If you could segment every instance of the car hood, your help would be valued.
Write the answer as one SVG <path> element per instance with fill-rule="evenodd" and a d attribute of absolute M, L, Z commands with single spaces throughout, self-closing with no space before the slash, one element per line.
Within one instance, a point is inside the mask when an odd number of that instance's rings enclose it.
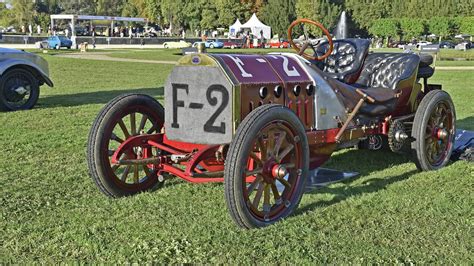
<path fill-rule="evenodd" d="M 27 53 L 25 52 L 20 50 L 8 48 L 1 48 L 0 46 L 0 53 L 16 53 L 20 54 L 23 53 Z"/>

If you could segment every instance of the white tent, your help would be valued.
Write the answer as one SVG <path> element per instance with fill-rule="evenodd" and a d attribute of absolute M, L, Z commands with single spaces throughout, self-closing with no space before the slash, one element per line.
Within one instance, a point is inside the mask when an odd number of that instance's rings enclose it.
<path fill-rule="evenodd" d="M 271 27 L 268 26 L 262 23 L 257 17 L 255 13 L 254 13 L 250 19 L 244 24 L 240 27 L 243 29 L 250 29 L 253 35 L 257 37 L 257 38 L 261 38 L 261 33 L 263 33 L 263 37 L 266 39 L 271 39 Z"/>
<path fill-rule="evenodd" d="M 239 32 L 242 26 L 242 25 L 239 19 L 237 19 L 234 24 L 229 27 L 229 35 L 233 37 L 236 37 L 238 32 Z"/>

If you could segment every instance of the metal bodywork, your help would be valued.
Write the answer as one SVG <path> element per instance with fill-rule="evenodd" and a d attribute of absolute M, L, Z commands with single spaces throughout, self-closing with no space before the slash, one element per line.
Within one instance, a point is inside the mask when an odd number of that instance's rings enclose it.
<path fill-rule="evenodd" d="M 51 87 L 53 87 L 53 83 L 49 77 L 49 69 L 47 61 L 41 57 L 34 54 L 14 49 L 0 48 L 0 78 L 4 73 L 10 69 L 15 68 L 23 68 L 31 71 L 40 82 L 40 84 L 46 84 Z"/>

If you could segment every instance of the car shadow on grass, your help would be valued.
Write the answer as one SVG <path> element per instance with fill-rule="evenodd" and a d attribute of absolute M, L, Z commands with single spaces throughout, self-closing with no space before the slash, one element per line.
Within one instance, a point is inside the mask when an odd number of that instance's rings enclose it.
<path fill-rule="evenodd" d="M 94 104 L 105 104 L 114 98 L 120 95 L 128 93 L 136 93 L 149 95 L 153 97 L 158 100 L 163 100 L 164 87 L 158 87 L 156 88 L 137 88 L 133 89 L 113 90 L 91 92 L 87 92 L 72 94 L 51 95 L 47 95 L 40 98 L 36 107 L 42 109 L 42 108 L 59 107 L 68 107 L 85 105 Z"/>
<path fill-rule="evenodd" d="M 456 121 L 456 127 L 457 129 L 474 130 L 474 116 L 470 116 L 463 119 L 459 120 Z"/>
<path fill-rule="evenodd" d="M 331 160 L 323 167 L 336 168 L 340 170 L 353 171 L 360 173 L 358 177 L 343 182 L 348 184 L 356 180 L 364 178 L 372 173 L 403 164 L 411 162 L 411 158 L 410 154 L 398 154 L 385 150 L 378 151 L 360 150 L 350 150 L 350 151 L 332 156 Z M 316 201 L 301 207 L 295 211 L 295 215 L 299 215 L 308 212 L 312 211 L 318 208 L 327 207 L 341 202 L 347 199 L 365 194 L 374 193 L 384 189 L 393 184 L 407 179 L 418 172 L 417 170 L 405 171 L 399 175 L 368 179 L 370 180 L 364 180 L 362 185 L 350 186 L 323 187 L 304 194 L 331 194 L 335 197 L 328 201 Z"/>

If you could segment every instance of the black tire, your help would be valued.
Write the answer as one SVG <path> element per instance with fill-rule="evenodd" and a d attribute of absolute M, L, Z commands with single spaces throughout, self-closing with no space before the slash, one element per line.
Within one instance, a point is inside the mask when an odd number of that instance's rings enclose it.
<path fill-rule="evenodd" d="M 39 81 L 32 73 L 24 69 L 17 68 L 6 71 L 0 78 L 0 111 L 8 111 L 27 110 L 33 108 L 37 102 L 39 97 Z M 21 94 L 17 91 L 20 87 L 27 91 Z"/>
<path fill-rule="evenodd" d="M 280 105 L 271 104 L 262 106 L 249 113 L 240 125 L 230 145 L 225 165 L 224 177 L 225 195 L 227 206 L 232 219 L 241 227 L 247 229 L 264 227 L 283 219 L 292 213 L 297 207 L 300 202 L 308 173 L 309 163 L 309 149 L 304 127 L 296 115 L 289 109 Z M 276 179 L 271 186 L 274 197 L 274 203 L 265 211 L 265 202 L 263 209 L 267 214 L 263 217 L 258 217 L 254 208 L 250 206 L 250 195 L 257 186 L 266 186 L 263 175 L 256 174 L 253 189 L 249 192 L 250 188 L 246 186 L 246 178 L 243 173 L 248 168 L 249 158 L 258 137 L 269 125 L 278 127 L 283 125 L 294 133 L 290 134 L 278 135 L 278 139 L 274 138 L 273 144 L 276 155 L 261 157 L 262 167 L 271 159 L 282 156 L 279 163 L 296 158 L 293 170 L 287 172 L 287 183 L 292 182 L 291 188 L 285 186 L 278 201 L 273 190 L 276 185 Z M 285 152 L 275 147 L 279 137 L 286 141 L 288 137 L 295 142 L 294 148 L 291 154 L 281 155 Z M 265 145 L 263 138 L 260 143 L 266 146 L 269 142 L 268 134 Z M 262 195 L 261 193 L 257 205 L 257 209 Z M 244 197 L 248 192 L 248 199 Z M 270 217 L 271 212 L 276 213 Z M 270 191 L 264 193 L 270 195 Z M 279 148 L 283 147 L 280 142 Z"/>
<path fill-rule="evenodd" d="M 60 45 L 56 45 L 55 48 L 56 50 L 60 50 Z"/>
<path fill-rule="evenodd" d="M 424 171 L 436 170 L 443 167 L 448 163 L 451 156 L 455 135 L 455 125 L 456 117 L 454 105 L 450 96 L 445 91 L 437 90 L 429 92 L 422 100 L 416 112 L 412 132 L 412 137 L 416 140 L 412 142 L 412 149 L 414 152 L 414 160 L 416 165 L 419 170 Z M 439 137 L 440 135 L 445 137 Z"/>
<path fill-rule="evenodd" d="M 214 49 L 214 45 L 212 44 L 210 44 L 209 48 L 212 49 Z"/>
<path fill-rule="evenodd" d="M 168 49 L 168 44 L 164 44 L 164 48 L 167 49 Z"/>
<path fill-rule="evenodd" d="M 91 129 L 88 140 L 87 158 L 90 175 L 100 190 L 106 195 L 113 198 L 133 195 L 142 192 L 155 190 L 163 186 L 163 182 L 159 182 L 156 172 L 150 174 L 147 172 L 146 176 L 142 178 L 142 181 L 131 184 L 119 179 L 112 167 L 110 161 L 109 147 L 112 140 L 112 136 L 119 120 L 132 113 L 139 113 L 146 114 L 147 118 L 150 122 L 154 130 L 146 133 L 151 134 L 155 132 L 160 132 L 164 122 L 164 107 L 153 98 L 147 95 L 139 94 L 127 94 L 118 96 L 109 102 L 100 112 L 94 122 Z M 126 175 L 127 178 L 130 168 Z"/>

